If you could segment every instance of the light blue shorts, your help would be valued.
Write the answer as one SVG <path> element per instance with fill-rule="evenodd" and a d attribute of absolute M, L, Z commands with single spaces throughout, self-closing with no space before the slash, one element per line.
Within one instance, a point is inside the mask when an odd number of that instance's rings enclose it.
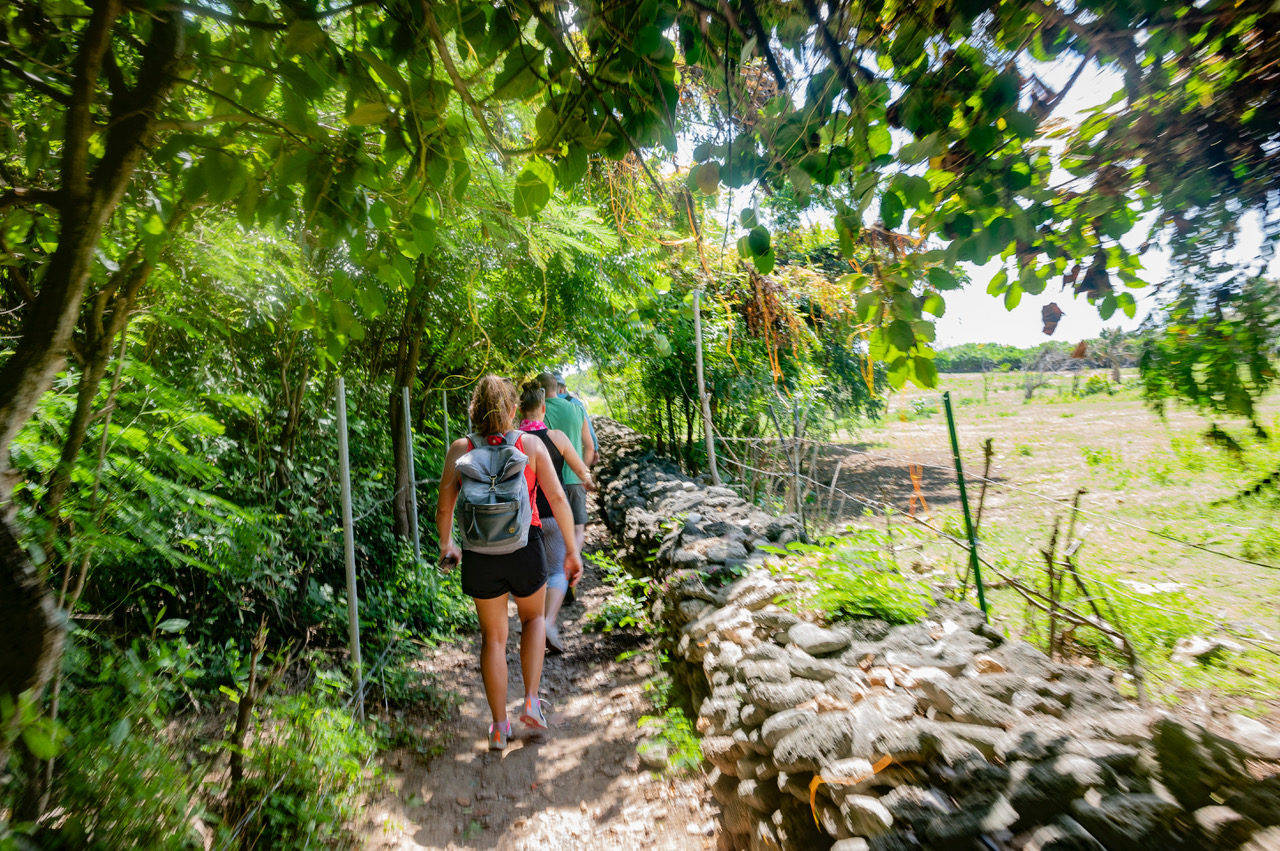
<path fill-rule="evenodd" d="M 546 587 L 564 592 L 568 590 L 568 579 L 565 574 L 564 567 L 566 552 L 564 538 L 554 517 L 541 517 L 542 540 L 547 577 Z"/>

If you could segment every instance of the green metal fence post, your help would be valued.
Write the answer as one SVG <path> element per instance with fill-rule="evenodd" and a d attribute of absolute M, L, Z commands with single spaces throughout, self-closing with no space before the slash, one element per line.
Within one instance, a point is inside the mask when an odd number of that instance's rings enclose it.
<path fill-rule="evenodd" d="M 970 567 L 974 576 L 980 607 L 986 619 L 988 613 L 984 585 L 981 575 L 976 536 L 970 511 L 958 440 L 949 391 L 942 393 L 957 479 L 960 499 L 962 507 L 969 547 L 969 555 Z"/>

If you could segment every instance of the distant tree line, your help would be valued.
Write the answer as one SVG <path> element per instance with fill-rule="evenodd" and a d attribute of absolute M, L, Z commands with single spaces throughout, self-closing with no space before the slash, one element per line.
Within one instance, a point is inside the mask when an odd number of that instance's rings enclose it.
<path fill-rule="evenodd" d="M 939 373 L 1014 371 L 1034 368 L 1048 361 L 1062 364 L 1061 369 L 1127 368 L 1137 365 L 1138 349 L 1137 336 L 1116 330 L 1104 332 L 1104 336 L 1084 341 L 1082 353 L 1079 345 L 1063 341 L 1048 341 L 1036 346 L 1024 347 L 994 343 L 969 343 L 941 349 L 936 354 L 935 363 Z"/>

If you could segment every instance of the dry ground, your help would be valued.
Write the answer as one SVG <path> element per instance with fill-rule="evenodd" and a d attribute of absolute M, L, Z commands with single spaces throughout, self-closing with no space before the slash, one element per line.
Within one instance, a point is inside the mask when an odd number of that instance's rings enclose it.
<path fill-rule="evenodd" d="M 1155 631 L 1224 629 L 1252 636 L 1280 651 L 1280 572 L 1168 541 L 1147 529 L 1232 555 L 1280 565 L 1280 552 L 1266 550 L 1267 540 L 1280 544 L 1274 500 L 1231 500 L 1241 489 L 1280 466 L 1280 440 L 1251 444 L 1243 465 L 1200 439 L 1208 421 L 1191 411 L 1170 410 L 1163 420 L 1143 403 L 1128 374 L 1123 390 L 1079 398 L 1069 394 L 1073 379 L 1065 375 L 1024 401 L 1020 376 L 943 375 L 940 390 L 951 390 L 966 474 L 983 472 L 983 442 L 992 438 L 995 453 L 984 508 L 980 543 L 986 557 L 1014 574 L 1043 572 L 1042 554 L 1055 519 L 1067 515 L 1067 508 L 1042 497 L 1069 502 L 1078 488 L 1086 489 L 1078 560 L 1089 575 L 1108 584 L 1111 593 L 1156 618 L 1168 614 L 1168 623 L 1141 624 Z M 838 460 L 844 460 L 837 489 L 907 512 L 915 488 L 908 465 L 918 463 L 919 490 L 929 506 L 916 512 L 957 537 L 963 534 L 947 427 L 938 392 L 913 390 L 892 396 L 883 422 L 840 438 L 854 444 L 848 449 L 825 449 L 814 477 L 827 484 Z M 1280 655 L 1249 644 L 1243 662 L 1181 671 L 1164 659 L 1150 660 L 1167 700 L 1197 703 L 1208 713 L 1218 708 L 1243 709 L 1280 718 Z M 956 575 L 964 568 L 964 552 L 926 532 L 911 544 L 917 562 Z M 1023 627 L 1021 600 L 997 590 L 993 600 L 995 614 L 1015 633 Z M 834 510 L 839 522 L 885 523 L 862 515 L 866 506 L 836 493 Z M 1280 404 L 1274 398 L 1264 407 L 1263 420 L 1280 436 Z M 980 488 L 970 484 L 970 504 L 977 504 Z"/>

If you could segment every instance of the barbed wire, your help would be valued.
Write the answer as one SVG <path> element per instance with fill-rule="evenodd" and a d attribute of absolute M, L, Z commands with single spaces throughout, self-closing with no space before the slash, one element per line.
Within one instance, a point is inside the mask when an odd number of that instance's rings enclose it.
<path fill-rule="evenodd" d="M 367 510 L 352 519 L 352 525 L 366 518 L 398 499 L 404 494 L 408 486 L 407 484 L 396 489 L 389 495 L 379 498 L 375 498 L 374 504 Z M 430 477 L 416 480 L 413 484 L 415 487 L 426 484 L 439 483 L 440 479 L 436 477 Z"/>
<path fill-rule="evenodd" d="M 1078 507 L 1079 513 L 1109 521 L 1179 545 L 1238 562 L 1266 569 L 1280 571 L 1280 565 L 1260 561 L 1197 543 L 1126 520 L 1113 513 Z M 1070 507 L 1071 503 L 1064 499 L 1047 495 L 1005 479 L 1001 480 L 969 472 L 965 474 L 965 479 L 976 483 L 985 482 L 991 485 L 1023 493 L 1059 506 Z M 846 449 L 852 454 L 858 452 L 853 445 L 814 440 L 809 438 L 729 438 L 715 434 L 716 440 L 734 440 L 743 442 L 800 445 L 806 444 Z M 955 467 L 888 456 L 877 456 L 884 460 L 906 466 L 913 464 L 920 467 L 943 471 L 954 477 Z M 766 471 L 747 466 L 753 471 L 773 475 L 776 471 Z M 785 476 L 793 476 L 793 473 L 781 473 Z M 1243 530 L 1249 527 L 1235 527 Z M 731 458 L 731 462 L 740 463 Z"/>
<path fill-rule="evenodd" d="M 1272 643 L 1242 632 L 1240 628 L 1214 619 L 1200 612 L 1168 607 L 1120 587 L 1110 580 L 1094 574 L 1089 579 L 1104 589 L 1118 596 L 1165 613 L 1200 620 L 1233 637 L 1243 640 L 1271 653 L 1280 655 L 1280 641 L 1276 641 L 1270 634 L 1266 636 Z M 969 544 L 915 514 L 904 513 L 890 504 L 881 500 L 874 500 L 830 486 L 808 476 L 801 474 L 799 478 L 815 486 L 840 495 L 873 510 L 896 514 L 933 532 L 939 537 L 956 545 L 965 551 L 969 551 Z M 795 472 L 761 470 L 728 457 L 729 464 L 767 475 L 782 478 L 795 478 Z M 1020 569 L 1028 567 L 1024 557 L 1015 556 L 1004 550 L 992 546 L 988 542 L 983 545 Z M 977 557 L 980 563 L 1007 581 L 1012 578 L 979 552 Z M 1262 629 L 1250 624 L 1255 629 Z"/>

